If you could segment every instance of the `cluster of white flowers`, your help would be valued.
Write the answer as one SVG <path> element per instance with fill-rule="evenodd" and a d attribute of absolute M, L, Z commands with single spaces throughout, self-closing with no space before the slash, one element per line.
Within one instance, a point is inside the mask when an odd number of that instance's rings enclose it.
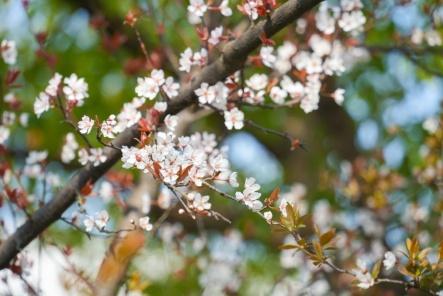
<path fill-rule="evenodd" d="M 68 103 L 67 109 L 69 110 L 76 106 L 81 106 L 84 104 L 84 100 L 89 97 L 88 90 L 88 85 L 83 78 L 79 78 L 76 74 L 72 74 L 68 77 L 63 78 L 59 73 L 55 73 L 53 77 L 49 81 L 48 85 L 44 91 L 39 94 L 34 103 L 34 111 L 38 118 L 42 113 L 46 112 L 53 106 L 53 102 L 55 98 L 59 95 L 59 90 L 62 79 L 63 79 L 64 85 L 62 89 L 64 95 Z"/>
<path fill-rule="evenodd" d="M 25 166 L 23 170 L 24 175 L 25 175 L 31 178 L 39 178 L 42 176 L 43 168 L 43 163 L 46 159 L 48 155 L 48 151 L 31 151 L 26 159 L 25 164 Z"/>
<path fill-rule="evenodd" d="M 88 90 L 88 85 L 83 78 L 80 78 L 74 73 L 69 76 L 70 77 L 65 77 L 63 81 L 65 85 L 63 88 L 63 92 L 67 100 L 75 105 L 80 106 L 84 105 L 84 99 L 89 97 Z M 49 85 L 51 88 L 51 83 Z"/>
<path fill-rule="evenodd" d="M 218 11 L 224 16 L 232 16 L 232 10 L 229 6 L 229 0 L 224 0 L 217 6 L 210 6 L 203 0 L 191 0 L 187 8 L 188 14 L 188 21 L 192 24 L 197 24 L 201 23 L 202 18 L 209 8 L 213 11 Z"/>
<path fill-rule="evenodd" d="M 223 28 L 224 27 L 220 26 L 218 27 L 217 27 L 211 31 L 210 36 L 208 40 L 208 43 L 214 46 L 218 44 L 218 43 L 222 41 L 223 35 Z"/>
<path fill-rule="evenodd" d="M 253 178 L 251 177 L 246 179 L 243 192 L 237 192 L 235 193 L 235 197 L 237 200 L 242 202 L 248 207 L 254 211 L 259 211 L 263 208 L 263 204 L 259 199 L 262 193 L 258 192 L 260 189 L 260 185 L 255 182 L 257 181 Z"/>
<path fill-rule="evenodd" d="M 258 104 L 263 102 L 265 93 L 269 90 L 269 95 L 272 101 L 277 104 L 284 104 L 287 98 L 291 97 L 291 103 L 300 102 L 300 107 L 307 113 L 317 109 L 320 98 L 321 81 L 325 76 L 340 75 L 345 71 L 345 57 L 350 55 L 351 50 L 344 46 L 341 41 L 323 37 L 336 32 L 336 25 L 345 32 L 354 35 L 362 31 L 366 19 L 361 10 L 363 6 L 359 0 L 342 0 L 340 6 L 330 6 L 326 3 L 322 3 L 315 17 L 317 29 L 323 34 L 311 34 L 308 41 L 309 50 L 302 50 L 297 52 L 297 48 L 293 43 L 286 41 L 275 51 L 273 47 L 268 45 L 262 47 L 260 51 L 260 59 L 264 65 L 273 69 L 282 76 L 279 85 L 271 84 L 272 87 L 268 90 L 268 79 L 256 73 L 246 81 L 247 87 L 238 92 L 244 100 L 252 104 Z M 253 19 L 258 18 L 256 8 L 260 5 L 260 1 L 246 1 L 242 7 L 243 11 Z M 307 77 L 300 81 L 294 81 L 286 75 L 293 67 L 300 72 L 306 73 Z M 338 104 L 342 104 L 344 99 L 344 90 L 338 89 L 333 93 L 332 97 Z"/>
<path fill-rule="evenodd" d="M 63 163 L 69 163 L 75 159 L 76 155 L 76 151 L 79 147 L 79 145 L 77 142 L 73 133 L 68 133 L 66 136 L 65 143 L 62 149 L 61 155 L 61 159 Z"/>
<path fill-rule="evenodd" d="M 9 40 L 3 40 L 0 44 L 0 52 L 3 60 L 6 64 L 13 65 L 16 63 L 17 57 L 17 50 L 15 41 Z"/>
<path fill-rule="evenodd" d="M 202 195 L 198 192 L 189 192 L 186 196 L 188 203 L 189 208 L 195 211 L 200 212 L 206 211 L 211 209 L 212 205 L 209 201 L 209 196 L 207 195 Z"/>
<path fill-rule="evenodd" d="M 226 104 L 228 96 L 229 90 L 223 82 L 219 82 L 214 85 L 210 86 L 209 84 L 204 82 L 199 86 L 201 87 L 194 91 L 198 98 L 199 103 L 204 105 L 205 104 L 210 104 L 219 108 L 224 109 L 226 108 Z"/>
<path fill-rule="evenodd" d="M 239 10 L 247 16 L 250 20 L 254 20 L 258 19 L 259 15 L 259 10 L 264 8 L 265 6 L 264 1 L 262 0 L 245 0 L 247 1 L 243 1 L 243 4 L 239 6 Z"/>
<path fill-rule="evenodd" d="M 78 128 L 80 133 L 83 134 L 89 134 L 92 129 L 92 128 L 94 125 L 94 120 L 85 115 L 84 115 L 80 121 L 78 123 Z"/>
<path fill-rule="evenodd" d="M 100 231 L 104 230 L 109 220 L 109 215 L 107 211 L 105 210 L 101 210 L 103 211 L 98 212 L 93 216 L 87 216 L 83 221 L 83 223 L 87 232 L 91 232 L 95 228 L 99 230 Z"/>
<path fill-rule="evenodd" d="M 4 145 L 8 139 L 10 135 L 10 129 L 2 125 L 0 125 L 0 145 Z"/>
<path fill-rule="evenodd" d="M 180 86 L 178 83 L 174 82 L 174 78 L 170 77 L 165 78 L 163 70 L 154 69 L 151 73 L 151 77 L 138 78 L 137 81 L 138 85 L 136 86 L 135 91 L 139 97 L 148 99 L 153 100 L 157 96 L 160 91 L 163 91 L 169 98 L 173 98 L 178 95 L 178 90 Z"/>
<path fill-rule="evenodd" d="M 94 166 L 98 166 L 103 163 L 106 162 L 107 158 L 102 148 L 91 148 L 88 150 L 84 148 L 83 148 L 78 151 L 78 159 L 79 163 L 83 165 L 88 165 L 86 164 L 90 163 Z"/>
<path fill-rule="evenodd" d="M 204 48 L 201 49 L 201 50 L 194 53 L 191 48 L 187 48 L 185 51 L 180 54 L 179 65 L 179 70 L 182 71 L 190 73 L 192 66 L 201 66 L 199 67 L 206 65 L 208 61 L 208 51 Z"/>
<path fill-rule="evenodd" d="M 431 29 L 425 30 L 425 31 L 419 28 L 415 28 L 412 32 L 411 38 L 411 42 L 417 45 L 420 45 L 424 43 L 422 42 L 426 42 L 429 46 L 433 47 L 434 46 L 441 46 L 443 43 L 440 33 L 436 30 Z"/>
<path fill-rule="evenodd" d="M 389 251 L 385 253 L 384 256 L 383 264 L 386 270 L 388 270 L 392 269 L 395 265 L 397 261 L 396 257 L 394 253 L 390 251 Z"/>
<path fill-rule="evenodd" d="M 241 277 L 238 273 L 238 269 L 244 261 L 241 259 L 246 246 L 239 231 L 231 231 L 222 237 L 218 236 L 213 238 L 213 239 L 209 245 L 209 258 L 201 257 L 198 263 L 198 267 L 203 271 L 199 277 L 199 284 L 204 289 L 202 295 L 222 295 L 227 292 L 236 293 L 240 287 L 241 283 Z"/>
<path fill-rule="evenodd" d="M 176 137 L 173 133 L 157 132 L 155 138 L 155 144 L 145 146 L 141 148 L 131 147 L 122 147 L 122 159 L 124 168 L 130 168 L 134 167 L 146 173 L 149 172 L 167 184 L 174 186 L 180 184 L 186 184 L 191 183 L 201 187 L 204 181 L 216 181 L 233 182 L 230 178 L 232 174 L 229 168 L 229 163 L 226 156 L 226 149 L 216 149 L 217 144 L 214 134 L 202 133 L 196 133 L 190 136 Z"/>
<path fill-rule="evenodd" d="M 230 130 L 234 128 L 235 129 L 242 129 L 244 125 L 244 113 L 241 111 L 236 107 L 224 112 L 224 121 L 226 128 Z"/>
<path fill-rule="evenodd" d="M 150 222 L 150 217 L 147 216 L 139 218 L 138 223 L 140 228 L 146 231 L 151 231 L 153 229 L 153 225 Z"/>
<path fill-rule="evenodd" d="M 357 259 L 357 268 L 353 269 L 352 270 L 353 273 L 357 281 L 358 281 L 357 286 L 363 289 L 367 289 L 374 285 L 375 284 L 375 280 L 372 276 L 367 267 L 367 263 L 361 259 Z"/>

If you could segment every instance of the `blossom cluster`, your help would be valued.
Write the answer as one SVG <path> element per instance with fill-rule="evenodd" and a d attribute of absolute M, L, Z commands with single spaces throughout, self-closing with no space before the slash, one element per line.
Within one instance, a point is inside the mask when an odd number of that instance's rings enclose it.
<path fill-rule="evenodd" d="M 205 133 L 196 133 L 190 136 L 176 137 L 172 132 L 157 132 L 155 135 L 154 143 L 141 148 L 131 147 L 122 147 L 122 155 L 123 167 L 128 168 L 135 167 L 143 172 L 152 174 L 166 184 L 173 186 L 192 183 L 200 188 L 205 181 L 221 181 L 235 183 L 235 174 L 230 171 L 225 148 L 218 149 L 214 134 Z"/>
<path fill-rule="evenodd" d="M 44 91 L 39 94 L 34 103 L 34 111 L 38 118 L 45 112 L 57 104 L 61 104 L 57 100 L 61 94 L 66 98 L 67 106 L 65 107 L 68 111 L 72 110 L 76 106 L 81 106 L 84 104 L 84 100 L 89 97 L 88 90 L 88 85 L 83 78 L 80 78 L 74 73 L 69 76 L 64 78 L 59 73 L 55 73 L 53 77 L 49 81 L 48 85 Z M 62 88 L 61 84 L 62 79 L 64 84 Z M 60 88 L 62 92 L 60 94 Z"/>

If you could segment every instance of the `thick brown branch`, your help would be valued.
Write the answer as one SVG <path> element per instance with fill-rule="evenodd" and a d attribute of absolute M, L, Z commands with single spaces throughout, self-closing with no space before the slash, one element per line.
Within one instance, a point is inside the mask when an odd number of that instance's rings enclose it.
<path fill-rule="evenodd" d="M 216 61 L 202 69 L 193 79 L 189 85 L 184 87 L 177 98 L 170 102 L 166 114 L 175 114 L 194 103 L 195 99 L 194 90 L 199 87 L 202 82 L 213 84 L 224 79 L 242 67 L 249 54 L 261 45 L 260 36 L 264 31 L 268 37 L 273 35 L 323 0 L 290 0 L 274 11 L 269 19 L 260 21 L 245 32 L 237 39 L 227 44 L 221 55 Z M 0 269 L 8 267 L 9 263 L 17 254 L 21 250 L 54 222 L 58 220 L 67 208 L 74 203 L 78 192 L 90 179 L 93 183 L 109 170 L 121 158 L 121 151 L 107 147 L 105 151 L 107 158 L 106 162 L 97 167 L 88 166 L 78 171 L 55 197 L 43 207 L 38 210 L 12 235 L 0 245 Z M 137 126 L 133 126 L 125 131 L 112 143 L 117 147 L 135 145 L 139 134 Z"/>

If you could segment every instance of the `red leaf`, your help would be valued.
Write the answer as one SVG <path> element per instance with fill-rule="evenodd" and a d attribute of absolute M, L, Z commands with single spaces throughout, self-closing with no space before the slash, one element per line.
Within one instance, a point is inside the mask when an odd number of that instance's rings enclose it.
<path fill-rule="evenodd" d="M 94 184 L 93 183 L 91 179 L 90 178 L 80 191 L 81 195 L 86 196 L 88 196 L 92 192 Z"/>
<path fill-rule="evenodd" d="M 11 86 L 16 80 L 18 77 L 20 73 L 20 71 L 15 69 L 9 69 L 6 75 L 5 79 L 5 83 L 7 86 Z"/>

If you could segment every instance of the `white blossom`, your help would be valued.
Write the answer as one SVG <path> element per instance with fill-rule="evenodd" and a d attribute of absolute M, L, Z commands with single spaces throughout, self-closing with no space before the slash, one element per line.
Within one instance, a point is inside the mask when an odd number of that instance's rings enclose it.
<path fill-rule="evenodd" d="M 189 12 L 196 16 L 201 17 L 203 16 L 207 9 L 207 6 L 203 0 L 190 0 L 190 3 L 187 9 L 188 9 Z"/>
<path fill-rule="evenodd" d="M 229 6 L 229 0 L 223 0 L 220 4 L 219 6 L 220 12 L 223 16 L 231 16 L 232 14 L 232 10 Z"/>
<path fill-rule="evenodd" d="M 360 9 L 355 11 L 343 13 L 341 17 L 338 21 L 338 25 L 346 32 L 359 32 L 363 30 L 363 26 L 366 22 L 366 18 Z"/>
<path fill-rule="evenodd" d="M 178 118 L 177 116 L 168 114 L 165 118 L 164 121 L 164 122 L 166 126 L 169 130 L 174 131 L 176 128 L 178 124 Z"/>
<path fill-rule="evenodd" d="M 260 56 L 262 61 L 265 66 L 272 67 L 274 63 L 275 63 L 277 59 L 275 55 L 273 54 L 274 48 L 271 46 L 263 46 L 260 50 Z"/>
<path fill-rule="evenodd" d="M 256 191 L 260 190 L 260 185 L 257 184 L 255 179 L 251 177 L 246 179 L 245 183 L 245 187 L 243 191 L 244 192 L 236 192 L 235 194 L 235 198 L 240 201 L 241 201 L 247 206 L 251 209 L 255 211 L 259 211 L 263 206 L 262 202 L 259 199 L 261 195 L 262 194 Z"/>
<path fill-rule="evenodd" d="M 193 64 L 193 53 L 191 49 L 189 48 L 187 48 L 184 52 L 180 54 L 179 65 L 179 70 L 182 71 L 186 72 L 190 72 L 191 68 Z"/>
<path fill-rule="evenodd" d="M 94 125 L 94 120 L 85 115 L 84 115 L 80 121 L 78 122 L 78 126 L 80 133 L 85 134 L 89 134 L 91 130 Z"/>
<path fill-rule="evenodd" d="M 49 97 L 46 93 L 42 92 L 41 92 L 34 102 L 34 112 L 39 118 L 41 115 L 41 114 L 47 111 L 51 108 L 51 103 L 50 105 Z"/>
<path fill-rule="evenodd" d="M 337 88 L 332 95 L 333 98 L 338 105 L 342 105 L 342 104 L 344 100 L 344 96 L 345 90 L 340 88 Z"/>
<path fill-rule="evenodd" d="M 167 103 L 165 102 L 156 102 L 153 107 L 156 110 L 161 113 L 165 112 L 167 109 Z"/>
<path fill-rule="evenodd" d="M 159 91 L 159 86 L 157 82 L 157 81 L 150 77 L 145 77 L 143 78 L 138 78 L 137 81 L 138 85 L 136 86 L 135 91 L 136 92 L 138 96 L 146 98 L 150 100 L 154 99 L 157 95 Z"/>
<path fill-rule="evenodd" d="M 96 226 L 99 230 L 103 230 L 106 226 L 109 220 L 109 215 L 107 211 L 105 210 L 99 211 L 101 212 L 96 213 L 95 217 L 94 222 Z"/>
<path fill-rule="evenodd" d="M 396 262 L 396 258 L 393 252 L 389 251 L 385 253 L 384 256 L 383 264 L 386 270 L 390 270 L 391 269 L 395 266 Z"/>
<path fill-rule="evenodd" d="M 271 88 L 270 94 L 270 98 L 277 104 L 283 104 L 288 94 L 285 90 L 277 86 L 275 86 Z"/>
<path fill-rule="evenodd" d="M 208 104 L 212 103 L 215 99 L 215 91 L 214 87 L 210 86 L 208 85 L 210 84 L 203 82 L 200 86 L 200 88 L 199 88 L 194 91 L 198 98 L 198 99 L 201 104 L 205 104 L 208 103 Z"/>
<path fill-rule="evenodd" d="M 84 101 L 84 99 L 88 97 L 88 85 L 85 81 L 84 78 L 80 78 L 75 74 L 71 74 L 71 76 L 64 78 L 64 81 L 65 85 L 63 88 L 63 92 L 68 100 L 71 101 L 75 101 L 78 106 L 79 106 L 83 105 Z"/>
<path fill-rule="evenodd" d="M 265 74 L 261 74 L 255 73 L 257 74 L 253 74 L 249 79 L 248 78 L 245 82 L 247 86 L 256 91 L 259 91 L 265 89 L 268 83 L 268 76 Z"/>
<path fill-rule="evenodd" d="M 15 41 L 9 40 L 2 40 L 1 44 L 0 45 L 0 49 L 1 55 L 5 63 L 11 65 L 15 64 L 17 59 L 17 50 Z"/>
<path fill-rule="evenodd" d="M 165 81 L 162 87 L 163 90 L 169 98 L 173 98 L 177 96 L 178 94 L 178 90 L 180 87 L 179 83 L 174 82 L 174 80 L 172 77 L 168 77 Z"/>
<path fill-rule="evenodd" d="M 139 219 L 138 223 L 140 227 L 141 228 L 146 231 L 151 231 L 153 229 L 153 225 L 150 222 L 150 217 L 146 216 L 139 218 Z"/>
<path fill-rule="evenodd" d="M 114 129 L 117 124 L 116 118 L 114 114 L 111 114 L 108 118 L 108 119 L 103 122 L 102 123 L 100 129 L 100 130 L 104 137 L 111 138 L 115 138 L 114 131 Z"/>
<path fill-rule="evenodd" d="M 228 111 L 224 111 L 224 120 L 226 128 L 230 130 L 234 128 L 235 129 L 242 129 L 244 125 L 244 113 L 241 111 L 236 107 Z"/>
<path fill-rule="evenodd" d="M 91 148 L 90 151 L 89 160 L 93 165 L 94 166 L 99 166 L 100 164 L 105 162 L 107 158 L 105 154 L 104 156 L 104 152 L 102 148 Z"/>
<path fill-rule="evenodd" d="M 45 92 L 49 95 L 53 97 L 56 97 L 58 92 L 59 87 L 63 77 L 59 73 L 55 73 L 53 77 L 49 80 L 48 85 L 45 90 Z"/>
<path fill-rule="evenodd" d="M 7 140 L 8 139 L 10 134 L 10 130 L 7 127 L 0 125 L 0 145 L 4 145 Z"/>
<path fill-rule="evenodd" d="M 222 40 L 223 32 L 223 28 L 224 27 L 221 26 L 217 27 L 211 31 L 210 36 L 208 40 L 208 43 L 212 45 L 216 45 Z"/>
<path fill-rule="evenodd" d="M 65 143 L 62 149 L 61 155 L 61 159 L 63 163 L 69 163 L 73 160 L 74 160 L 76 155 L 75 153 L 79 146 L 77 142 L 73 133 L 68 133 L 66 136 Z"/>
<path fill-rule="evenodd" d="M 263 215 L 266 220 L 266 221 L 270 222 L 272 220 L 273 216 L 271 211 L 267 211 L 263 213 Z"/>

